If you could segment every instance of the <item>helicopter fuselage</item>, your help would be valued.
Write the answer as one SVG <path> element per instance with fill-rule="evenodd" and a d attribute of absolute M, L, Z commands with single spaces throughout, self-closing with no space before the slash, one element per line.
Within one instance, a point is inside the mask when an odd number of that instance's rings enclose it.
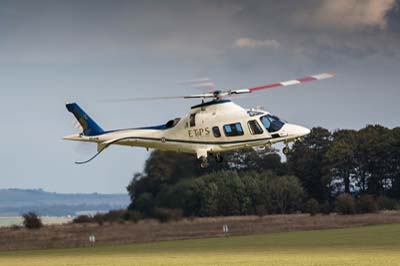
<path fill-rule="evenodd" d="M 181 119 L 178 118 L 170 121 L 163 125 L 130 129 L 112 130 L 89 136 L 82 133 L 65 137 L 63 138 L 68 140 L 94 142 L 97 143 L 99 153 L 110 145 L 120 145 L 140 147 L 189 153 L 196 154 L 197 158 L 201 158 L 205 160 L 209 154 L 219 154 L 225 151 L 257 146 L 269 146 L 278 142 L 283 142 L 288 143 L 294 140 L 310 133 L 310 130 L 304 127 L 287 123 L 265 111 L 260 109 L 245 109 L 229 100 L 225 100 L 215 100 L 197 105 L 193 106 L 190 113 Z"/>

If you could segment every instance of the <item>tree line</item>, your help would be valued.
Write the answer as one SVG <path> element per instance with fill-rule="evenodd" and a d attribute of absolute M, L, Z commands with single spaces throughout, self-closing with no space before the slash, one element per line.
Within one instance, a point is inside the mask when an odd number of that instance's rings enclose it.
<path fill-rule="evenodd" d="M 185 216 L 205 216 L 238 215 L 307 212 L 313 213 L 317 211 L 328 212 L 334 210 L 345 213 L 369 211 L 379 208 L 396 208 L 400 199 L 400 128 L 389 129 L 379 125 L 371 125 L 359 130 L 337 130 L 332 132 L 321 127 L 313 128 L 310 134 L 294 143 L 284 162 L 277 151 L 269 149 L 248 149 L 228 152 L 223 154 L 225 160 L 221 163 L 211 162 L 209 168 L 201 170 L 194 157 L 187 154 L 154 150 L 146 161 L 143 173 L 136 173 L 127 188 L 131 198 L 129 209 L 145 217 L 152 217 L 170 212 L 175 213 L 179 212 Z M 347 208 L 355 212 L 346 212 Z"/>

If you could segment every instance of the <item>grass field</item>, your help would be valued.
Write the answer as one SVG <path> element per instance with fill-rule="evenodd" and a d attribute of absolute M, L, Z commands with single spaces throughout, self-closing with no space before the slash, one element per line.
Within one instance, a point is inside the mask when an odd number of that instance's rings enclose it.
<path fill-rule="evenodd" d="M 261 235 L 229 237 L 192 240 L 168 241 L 154 243 L 106 246 L 84 248 L 29 251 L 0 252 L 0 265 L 9 266 L 23 265 L 38 266 L 99 266 L 164 265 L 283 265 L 336 265 L 340 266 L 353 265 L 386 265 L 400 265 L 400 224 L 342 229 L 277 233 Z"/>

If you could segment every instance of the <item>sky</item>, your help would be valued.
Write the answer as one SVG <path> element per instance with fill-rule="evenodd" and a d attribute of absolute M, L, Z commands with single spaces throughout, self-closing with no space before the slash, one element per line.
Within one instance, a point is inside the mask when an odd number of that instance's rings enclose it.
<path fill-rule="evenodd" d="M 0 116 L 2 145 L 0 151 L 1 170 L 0 188 L 38 188 L 58 192 L 85 192 L 124 193 L 134 173 L 142 171 L 144 162 L 149 155 L 144 148 L 111 147 L 88 165 L 75 165 L 73 161 L 88 159 L 95 151 L 95 147 L 62 140 L 63 136 L 76 133 L 73 116 L 65 110 L 65 102 L 77 101 L 104 129 L 122 128 L 160 124 L 172 118 L 185 115 L 198 100 L 179 100 L 104 104 L 103 100 L 114 98 L 183 95 L 200 92 L 178 84 L 181 80 L 209 77 L 219 89 L 247 88 L 330 71 L 338 73 L 335 78 L 297 86 L 285 87 L 236 98 L 235 102 L 246 108 L 261 106 L 290 122 L 310 127 L 321 126 L 332 130 L 344 128 L 358 129 L 370 124 L 380 124 L 390 128 L 399 126 L 400 118 L 400 0 L 282 0 L 257 1 L 215 0 L 124 1 L 120 0 L 35 0 L 0 0 Z"/>

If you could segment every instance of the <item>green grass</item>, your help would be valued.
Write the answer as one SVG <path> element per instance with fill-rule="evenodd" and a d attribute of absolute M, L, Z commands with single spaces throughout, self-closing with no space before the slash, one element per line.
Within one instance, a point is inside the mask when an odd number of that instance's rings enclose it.
<path fill-rule="evenodd" d="M 353 265 L 386 265 L 400 265 L 400 224 L 394 225 L 384 225 L 335 230 L 303 231 L 250 236 L 215 238 L 195 240 L 169 241 L 153 243 L 105 246 L 69 249 L 30 251 L 0 252 L 0 265 L 13 266 L 17 265 L 44 266 L 106 266 L 157 265 L 280 265 L 288 266 L 293 265 L 336 265 L 340 266 Z"/>
<path fill-rule="evenodd" d="M 20 216 L 11 216 L 9 217 L 0 217 L 0 227 L 7 226 L 18 225 L 22 225 L 23 221 L 23 218 Z M 43 223 L 46 224 L 59 224 L 66 223 L 72 221 L 72 218 L 66 217 L 48 216 L 44 216 L 46 217 L 41 217 Z"/>
<path fill-rule="evenodd" d="M 20 217 L 0 217 L 0 227 L 3 226 L 20 225 L 22 224 L 22 218 Z"/>

